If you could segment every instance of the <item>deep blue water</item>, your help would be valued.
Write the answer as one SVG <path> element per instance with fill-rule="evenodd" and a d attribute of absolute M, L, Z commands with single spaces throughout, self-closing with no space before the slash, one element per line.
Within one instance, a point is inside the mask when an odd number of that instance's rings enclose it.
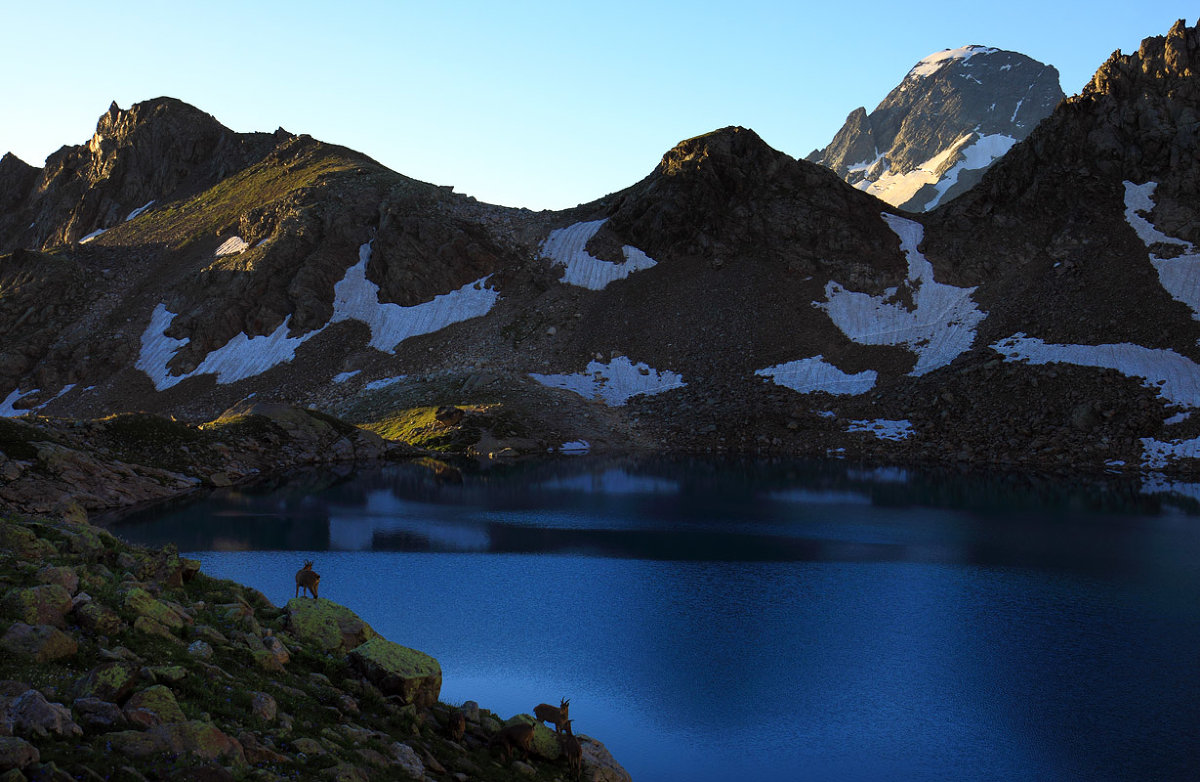
<path fill-rule="evenodd" d="M 661 780 L 1183 780 L 1200 778 L 1200 521 L 1194 502 L 1140 493 L 1136 485 L 1060 485 L 1044 481 L 971 479 L 827 464 L 667 461 L 626 464 L 585 460 L 542 464 L 445 483 L 424 468 L 402 465 L 351 476 L 310 473 L 255 489 L 217 492 L 203 502 L 137 516 L 113 527 L 125 538 L 155 544 L 174 542 L 203 561 L 204 571 L 252 585 L 281 605 L 294 594 L 293 574 L 305 558 L 316 559 L 322 595 L 349 606 L 389 639 L 434 654 L 444 669 L 443 701 L 475 700 L 506 717 L 569 696 L 575 729 L 602 740 L 638 782 Z"/>

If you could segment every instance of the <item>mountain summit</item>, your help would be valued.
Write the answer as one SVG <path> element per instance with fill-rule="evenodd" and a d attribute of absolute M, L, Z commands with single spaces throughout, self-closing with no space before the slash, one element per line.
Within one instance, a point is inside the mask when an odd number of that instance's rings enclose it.
<path fill-rule="evenodd" d="M 1030 132 L 1064 98 L 1056 69 L 1019 53 L 974 45 L 934 53 L 920 60 L 870 115 L 862 106 L 853 111 L 826 149 L 813 151 L 807 159 L 830 167 L 847 182 L 895 206 L 911 211 L 927 211 L 965 191 L 978 181 L 984 170 Z"/>

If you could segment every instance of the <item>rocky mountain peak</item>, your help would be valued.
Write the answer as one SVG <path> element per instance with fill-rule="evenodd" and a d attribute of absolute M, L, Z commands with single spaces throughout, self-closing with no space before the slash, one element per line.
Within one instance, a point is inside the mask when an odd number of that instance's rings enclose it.
<path fill-rule="evenodd" d="M 983 170 L 1018 141 L 1026 137 L 1063 97 L 1056 69 L 1019 53 L 974 45 L 936 52 L 919 61 L 871 114 L 861 107 L 852 112 L 827 148 L 814 151 L 807 159 L 830 167 L 847 182 L 901 208 L 916 211 L 928 210 L 957 196 L 979 180 Z"/>
<path fill-rule="evenodd" d="M 99 230 L 112 227 L 143 206 L 208 186 L 264 156 L 275 143 L 268 134 L 237 134 L 220 124 L 211 116 L 175 98 L 160 97 L 122 110 L 114 102 L 98 120 L 95 133 L 85 145 L 65 146 L 49 156 L 32 185 L 10 173 L 19 166 L 0 169 L 0 202 L 10 205 L 0 217 L 0 250 L 16 247 L 45 248 L 79 240 Z"/>

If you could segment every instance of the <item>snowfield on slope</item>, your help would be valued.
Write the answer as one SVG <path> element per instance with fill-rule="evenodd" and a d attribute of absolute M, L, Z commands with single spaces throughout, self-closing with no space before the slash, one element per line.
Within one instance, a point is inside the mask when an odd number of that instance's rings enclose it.
<path fill-rule="evenodd" d="M 485 287 L 486 277 L 412 307 L 379 302 L 377 285 L 366 279 L 365 273 L 371 254 L 371 244 L 360 246 L 359 260 L 335 286 L 334 312 L 326 326 L 296 337 L 288 337 L 290 314 L 271 335 L 250 337 L 241 332 L 223 346 L 207 354 L 203 362 L 186 375 L 171 375 L 168 365 L 175 355 L 190 340 L 167 337 L 166 333 L 177 313 L 168 312 L 164 304 L 157 305 L 141 338 L 142 347 L 135 367 L 146 373 L 159 391 L 164 391 L 191 377 L 203 374 L 215 374 L 218 383 L 227 384 L 258 375 L 280 364 L 293 360 L 298 347 L 334 323 L 353 319 L 365 323 L 371 332 L 370 346 L 392 354 L 399 343 L 410 337 L 434 332 L 454 323 L 486 314 L 499 298 L 498 292 Z"/>
<path fill-rule="evenodd" d="M 878 375 L 873 369 L 853 374 L 846 373 L 824 360 L 823 356 L 819 355 L 814 357 L 787 362 L 763 369 L 755 371 L 755 375 L 771 378 L 775 384 L 806 394 L 821 391 L 836 395 L 856 395 L 865 393 L 874 387 Z"/>
<path fill-rule="evenodd" d="M 1192 244 L 1184 240 L 1168 236 L 1157 229 L 1143 214 L 1149 214 L 1154 208 L 1153 195 L 1158 183 L 1153 182 L 1137 185 L 1128 180 L 1124 182 L 1125 190 L 1125 219 L 1149 250 L 1156 243 L 1182 248 L 1182 254 L 1172 258 L 1161 257 L 1151 252 L 1149 256 L 1152 264 L 1159 274 L 1160 283 L 1171 296 L 1192 309 L 1194 319 L 1200 320 L 1200 255 Z"/>
<path fill-rule="evenodd" d="M 948 49 L 928 55 L 917 63 L 909 72 L 906 78 L 916 79 L 931 76 L 952 60 L 961 60 L 965 63 L 976 54 L 987 54 L 1000 51 L 996 49 L 975 45 L 971 45 L 952 49 Z"/>
<path fill-rule="evenodd" d="M 594 290 L 602 290 L 611 282 L 628 277 L 631 273 L 656 266 L 656 262 L 639 249 L 626 245 L 622 249 L 625 259 L 623 264 L 612 263 L 595 258 L 586 251 L 586 245 L 608 220 L 582 222 L 551 231 L 542 244 L 540 250 L 542 255 L 554 264 L 566 267 L 560 281 L 564 283 Z"/>
<path fill-rule="evenodd" d="M 936 207 L 948 190 L 956 184 L 962 171 L 986 168 L 1016 145 L 1016 139 L 1002 134 L 978 135 L 971 131 L 957 139 L 948 147 L 907 173 L 902 174 L 888 170 L 874 179 L 865 178 L 854 184 L 857 189 L 867 192 L 896 207 L 908 203 L 926 184 L 935 187 L 935 196 L 920 208 L 927 211 Z M 948 169 L 943 171 L 949 161 L 961 153 L 961 158 Z"/>
<path fill-rule="evenodd" d="M 605 364 L 591 360 L 583 373 L 567 374 L 546 374 L 530 373 L 530 377 L 545 386 L 569 390 L 588 399 L 598 399 L 610 406 L 622 406 L 632 397 L 638 395 L 652 395 L 685 386 L 682 376 L 668 370 L 660 372 L 643 363 L 634 364 L 626 357 L 620 356 Z"/>
<path fill-rule="evenodd" d="M 950 363 L 973 344 L 977 326 L 986 316 L 970 297 L 976 288 L 962 288 L 935 282 L 932 264 L 917 249 L 923 237 L 923 225 L 885 212 L 882 217 L 899 238 L 908 263 L 908 276 L 902 284 L 911 295 L 913 308 L 908 310 L 898 298 L 899 288 L 890 288 L 881 296 L 849 291 L 834 281 L 828 282 L 825 289 L 827 301 L 814 304 L 826 313 L 848 338 L 857 343 L 868 345 L 902 345 L 918 356 L 910 376 L 920 376 Z"/>

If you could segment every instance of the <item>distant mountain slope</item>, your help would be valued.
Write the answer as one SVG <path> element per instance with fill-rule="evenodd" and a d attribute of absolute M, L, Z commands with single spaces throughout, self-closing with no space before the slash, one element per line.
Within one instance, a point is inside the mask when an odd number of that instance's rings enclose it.
<path fill-rule="evenodd" d="M 58 164 L 39 171 L 8 157 L 0 161 L 0 203 L 43 204 L 50 220 L 33 234 L 7 235 L 20 248 L 0 256 L 0 414 L 102 415 L 131 408 L 207 419 L 246 399 L 313 406 L 382 431 L 463 444 L 480 459 L 582 446 L 784 453 L 1094 471 L 1200 470 L 1200 159 L 1195 154 L 1200 113 L 1200 33 L 1181 23 L 1129 55 L 1113 55 L 1082 94 L 1065 100 L 961 197 L 925 214 L 907 216 L 826 168 L 773 150 L 748 128 L 728 127 L 681 141 L 639 183 L 574 209 L 539 213 L 487 204 L 392 172 L 359 153 L 286 132 L 218 143 L 207 158 L 160 147 L 174 178 L 135 177 L 117 161 L 108 176 L 68 176 Z M 174 117 L 193 116 L 180 137 L 222 138 L 221 131 L 196 109 L 168 104 L 170 111 L 140 112 L 135 135 L 159 139 Z M 948 56 L 925 64 L 933 78 L 966 57 Z M 1003 114 L 1022 118 L 1026 101 L 1015 96 Z M 460 405 L 466 417 L 438 416 L 441 405 Z M 84 221 L 80 204 L 111 204 Z M 63 181 L 40 196 L 29 182 Z M 138 181 L 158 181 L 157 189 L 127 190 Z M 75 147 L 80 164 L 101 161 Z M 136 170 L 166 170 L 149 159 Z"/>
<path fill-rule="evenodd" d="M 977 46 L 968 46 L 936 53 L 922 59 L 869 115 L 863 107 L 855 109 L 827 147 L 809 154 L 808 160 L 827 166 L 851 184 L 907 211 L 926 211 L 959 195 L 977 182 L 985 168 L 1023 138 L 1064 98 L 1056 69 L 1018 53 Z"/>

